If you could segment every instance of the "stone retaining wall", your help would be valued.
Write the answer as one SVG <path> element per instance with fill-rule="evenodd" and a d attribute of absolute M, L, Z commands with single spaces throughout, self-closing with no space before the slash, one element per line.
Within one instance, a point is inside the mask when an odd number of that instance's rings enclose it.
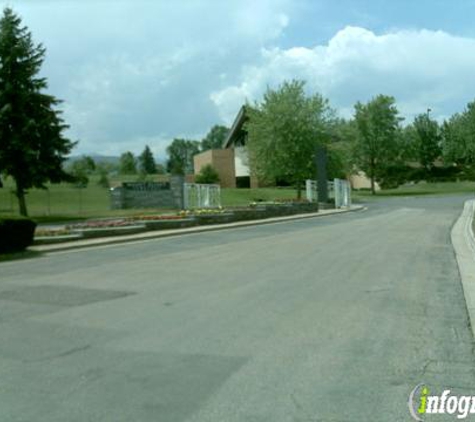
<path fill-rule="evenodd" d="M 184 178 L 181 176 L 170 176 L 170 183 L 157 183 L 153 182 L 137 183 L 125 183 L 121 186 L 110 190 L 110 199 L 111 209 L 142 209 L 151 208 L 174 209 L 183 209 L 183 188 Z"/>

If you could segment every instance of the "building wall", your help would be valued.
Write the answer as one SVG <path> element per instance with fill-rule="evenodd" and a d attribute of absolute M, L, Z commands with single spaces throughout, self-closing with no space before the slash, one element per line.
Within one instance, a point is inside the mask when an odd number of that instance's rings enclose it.
<path fill-rule="evenodd" d="M 359 171 L 358 173 L 350 176 L 350 183 L 353 189 L 367 189 L 371 188 L 371 181 L 366 175 L 363 171 Z M 380 186 L 376 181 L 375 183 L 375 190 L 378 191 L 380 190 Z"/>
<path fill-rule="evenodd" d="M 236 186 L 235 162 L 234 151 L 233 149 L 215 149 L 213 150 L 209 150 L 194 156 L 194 163 L 195 175 L 198 174 L 203 166 L 210 164 L 215 168 L 219 175 L 221 188 L 235 188 Z"/>
<path fill-rule="evenodd" d="M 248 159 L 247 152 L 244 147 L 235 147 L 234 149 L 235 163 L 236 177 L 239 177 L 250 176 L 250 172 L 248 164 Z"/>

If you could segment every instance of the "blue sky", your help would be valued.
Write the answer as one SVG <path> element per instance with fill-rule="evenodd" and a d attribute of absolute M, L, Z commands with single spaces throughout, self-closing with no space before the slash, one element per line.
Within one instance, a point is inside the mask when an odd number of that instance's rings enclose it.
<path fill-rule="evenodd" d="M 33 33 L 34 40 L 47 46 L 47 57 L 42 71 L 49 81 L 49 92 L 63 100 L 64 117 L 70 126 L 68 136 L 80 142 L 73 154 L 91 153 L 117 155 L 127 150 L 139 153 L 147 143 L 159 158 L 163 159 L 166 146 L 175 137 L 201 139 L 213 124 L 230 124 L 243 101 L 259 100 L 267 86 L 275 87 L 285 79 L 306 79 L 308 92 L 322 92 L 342 116 L 350 117 L 355 101 L 365 101 L 380 93 L 394 95 L 405 121 L 430 107 L 434 116 L 441 120 L 464 108 L 467 102 L 475 99 L 475 28 L 472 18 L 475 14 L 475 1 L 405 0 L 394 1 L 242 0 L 175 1 L 153 0 L 11 0 L 3 5 L 11 5 Z"/>

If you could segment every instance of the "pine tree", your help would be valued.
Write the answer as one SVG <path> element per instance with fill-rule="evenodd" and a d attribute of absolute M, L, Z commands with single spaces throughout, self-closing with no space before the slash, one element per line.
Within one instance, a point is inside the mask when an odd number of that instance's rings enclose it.
<path fill-rule="evenodd" d="M 141 173 L 148 174 L 156 174 L 157 172 L 156 164 L 152 153 L 148 145 L 146 145 L 144 150 L 140 156 L 139 157 L 139 168 Z"/>
<path fill-rule="evenodd" d="M 75 144 L 63 136 L 63 132 L 68 126 L 64 124 L 60 112 L 56 108 L 61 101 L 43 92 L 47 87 L 47 80 L 38 76 L 46 51 L 44 47 L 33 43 L 31 33 L 23 26 L 20 18 L 9 8 L 5 8 L 0 23 L 0 168 L 4 174 L 12 177 L 15 181 L 20 214 L 27 216 L 25 196 L 28 189 L 33 187 L 44 188 L 47 181 L 57 183 L 70 178 L 63 169 L 63 162 Z"/>

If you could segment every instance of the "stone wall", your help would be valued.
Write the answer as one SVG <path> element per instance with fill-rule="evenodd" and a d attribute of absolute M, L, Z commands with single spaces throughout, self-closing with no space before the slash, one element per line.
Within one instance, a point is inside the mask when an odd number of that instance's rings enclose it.
<path fill-rule="evenodd" d="M 184 178 L 181 176 L 172 176 L 169 183 L 146 182 L 144 183 L 124 183 L 120 186 L 110 190 L 111 209 L 135 209 L 152 208 L 179 209 L 183 209 L 183 188 Z"/>

